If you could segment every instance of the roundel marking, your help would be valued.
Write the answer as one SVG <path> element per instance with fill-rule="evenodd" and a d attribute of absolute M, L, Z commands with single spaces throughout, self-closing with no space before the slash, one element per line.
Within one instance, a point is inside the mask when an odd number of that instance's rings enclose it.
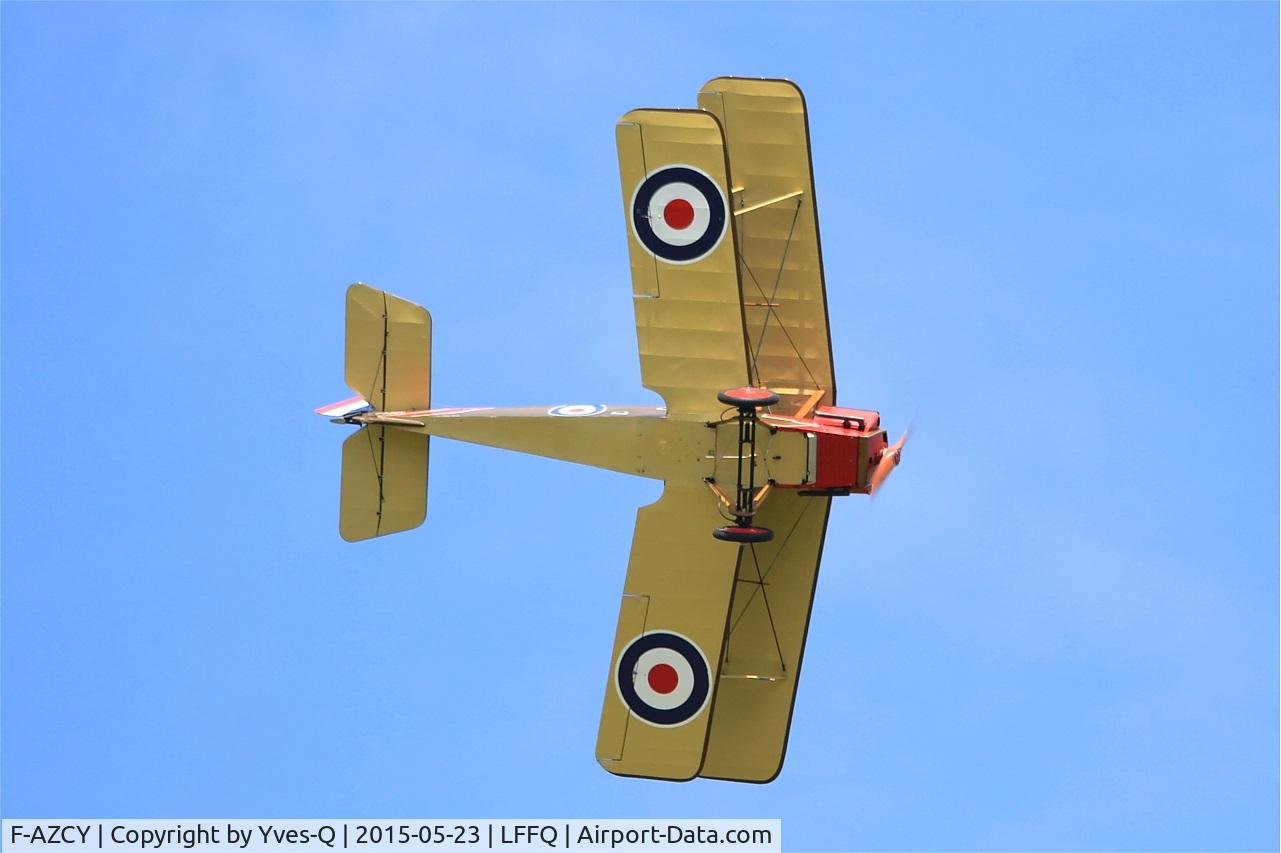
<path fill-rule="evenodd" d="M 620 654 L 616 671 L 616 685 L 621 699 L 631 712 L 649 724 L 662 727 L 672 727 L 686 724 L 701 712 L 710 697 L 710 675 L 707 661 L 701 650 L 690 640 L 674 632 L 658 631 L 641 635 L 630 642 Z"/>
<path fill-rule="evenodd" d="M 549 409 L 548 414 L 559 417 L 579 417 L 596 415 L 605 411 L 608 407 L 603 404 L 575 404 L 557 406 Z"/>
<path fill-rule="evenodd" d="M 646 250 L 657 258 L 673 264 L 685 264 L 697 261 L 709 254 L 719 245 L 727 229 L 727 204 L 722 189 L 708 174 L 693 166 L 678 164 L 656 169 L 640 182 L 633 194 L 630 210 L 631 221 L 636 238 Z"/>

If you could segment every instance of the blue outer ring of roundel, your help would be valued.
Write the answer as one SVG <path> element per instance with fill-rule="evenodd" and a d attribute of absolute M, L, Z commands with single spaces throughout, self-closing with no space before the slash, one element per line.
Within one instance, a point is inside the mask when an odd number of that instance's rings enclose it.
<path fill-rule="evenodd" d="M 654 632 L 642 636 L 633 641 L 620 656 L 616 676 L 616 682 L 622 698 L 630 710 L 643 720 L 659 726 L 674 726 L 683 724 L 694 718 L 704 706 L 710 689 L 710 679 L 704 656 L 693 643 L 681 636 L 666 632 Z M 670 709 L 655 708 L 643 701 L 637 693 L 633 682 L 635 667 L 641 655 L 655 648 L 668 649 L 678 654 L 688 662 L 693 673 L 693 685 L 689 697 L 680 705 Z"/>
<path fill-rule="evenodd" d="M 718 186 L 704 173 L 685 166 L 672 166 L 655 171 L 639 185 L 634 196 L 631 215 L 637 237 L 645 248 L 660 259 L 675 263 L 687 263 L 700 259 L 718 245 L 726 228 L 726 212 L 724 198 Z M 698 240 L 683 246 L 672 245 L 658 237 L 650 226 L 648 214 L 650 202 L 654 194 L 665 185 L 677 182 L 689 183 L 704 196 L 708 204 L 709 218 L 707 229 Z"/>

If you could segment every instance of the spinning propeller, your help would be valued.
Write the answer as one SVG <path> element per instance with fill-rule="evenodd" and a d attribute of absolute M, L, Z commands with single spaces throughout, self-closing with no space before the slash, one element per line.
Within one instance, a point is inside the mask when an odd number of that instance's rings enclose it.
<path fill-rule="evenodd" d="M 880 458 L 870 480 L 869 496 L 874 496 L 893 470 L 900 464 L 902 452 L 908 438 L 914 428 L 914 424 L 910 424 L 896 443 L 885 448 L 881 451 Z"/>

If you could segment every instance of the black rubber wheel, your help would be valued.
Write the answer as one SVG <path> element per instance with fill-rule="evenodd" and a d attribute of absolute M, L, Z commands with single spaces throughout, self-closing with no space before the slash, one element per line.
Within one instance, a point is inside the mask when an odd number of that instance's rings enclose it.
<path fill-rule="evenodd" d="M 774 405 L 779 402 L 779 395 L 767 389 L 748 386 L 718 392 L 717 399 L 722 403 L 740 408 L 752 409 Z"/>
<path fill-rule="evenodd" d="M 774 537 L 774 533 L 771 529 L 760 527 L 723 526 L 713 530 L 713 536 L 719 540 L 740 543 L 761 543 L 771 541 Z"/>

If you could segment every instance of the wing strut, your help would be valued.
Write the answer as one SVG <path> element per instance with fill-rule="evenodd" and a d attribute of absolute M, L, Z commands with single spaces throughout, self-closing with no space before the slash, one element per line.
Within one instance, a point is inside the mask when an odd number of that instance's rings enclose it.
<path fill-rule="evenodd" d="M 755 347 L 751 348 L 750 354 L 752 366 L 753 381 L 759 383 L 757 362 L 762 348 L 770 317 L 774 319 L 811 380 L 817 386 L 821 384 L 814 374 L 803 355 L 777 313 L 777 296 L 800 210 L 802 199 L 802 193 L 798 191 L 736 212 L 736 214 L 765 207 L 792 198 L 796 198 L 796 204 L 786 241 L 772 288 L 771 293 L 767 296 L 763 287 L 738 247 L 735 247 L 738 260 L 765 302 L 751 304 L 768 310 L 767 319 L 762 325 Z"/>
<path fill-rule="evenodd" d="M 769 602 L 766 580 L 777 564 L 780 556 L 785 552 L 787 545 L 793 534 L 813 505 L 806 502 L 768 565 L 762 573 L 754 544 L 751 549 L 752 558 L 758 580 L 739 577 L 738 582 L 750 584 L 753 588 L 747 600 L 730 626 L 727 639 L 727 661 L 728 659 L 728 644 L 759 591 L 762 597 L 782 670 L 786 672 L 787 668 Z"/>
<path fill-rule="evenodd" d="M 779 658 L 780 669 L 786 674 L 787 669 L 769 601 L 768 593 L 754 544 L 750 547 L 753 564 L 758 579 L 756 583 L 761 595 L 767 615 L 776 650 Z"/>

